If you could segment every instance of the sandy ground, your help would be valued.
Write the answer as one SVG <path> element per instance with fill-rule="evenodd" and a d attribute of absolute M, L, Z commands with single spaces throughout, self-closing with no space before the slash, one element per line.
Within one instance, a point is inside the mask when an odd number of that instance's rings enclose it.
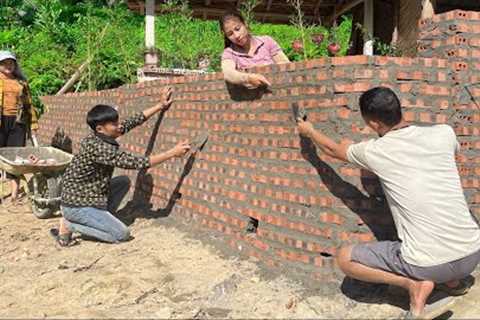
<path fill-rule="evenodd" d="M 136 219 L 131 228 L 135 238 L 130 242 L 114 245 L 82 240 L 75 247 L 60 248 L 48 234 L 49 228 L 56 226 L 58 219 L 39 220 L 33 217 L 27 205 L 10 211 L 0 207 L 0 318 L 238 318 L 397 318 L 404 310 L 391 304 L 404 305 L 406 301 L 403 293 L 391 288 L 382 289 L 367 299 L 352 299 L 338 292 L 325 297 L 286 276 L 266 276 L 259 265 L 253 260 L 225 256 L 214 247 L 193 238 L 182 229 L 158 220 Z M 476 285 L 468 296 L 458 299 L 451 312 L 442 318 L 480 318 L 480 309 L 474 298 L 480 295 L 480 288 Z M 385 304 L 384 297 L 390 295 L 390 302 Z M 359 296 L 369 296 L 364 291 Z"/>

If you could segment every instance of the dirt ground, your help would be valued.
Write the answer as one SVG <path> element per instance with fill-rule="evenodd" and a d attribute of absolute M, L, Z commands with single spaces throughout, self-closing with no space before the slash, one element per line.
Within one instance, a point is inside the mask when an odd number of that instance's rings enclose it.
<path fill-rule="evenodd" d="M 396 305 L 405 305 L 405 296 L 394 289 L 388 288 L 376 298 L 362 299 L 351 299 L 339 291 L 328 296 L 321 295 L 286 276 L 267 277 L 255 261 L 225 256 L 212 246 L 193 238 L 181 228 L 151 219 L 136 219 L 131 228 L 134 239 L 126 243 L 114 245 L 82 240 L 75 247 L 63 248 L 56 245 L 48 233 L 49 228 L 56 226 L 58 219 L 39 220 L 34 217 L 27 205 L 13 210 L 0 209 L 0 318 L 157 318 L 353 318 L 398 318 L 404 311 Z M 443 318 L 480 318 L 480 309 L 474 298 L 480 294 L 479 286 L 475 286 L 470 294 L 458 299 L 451 313 Z M 399 301 L 387 303 L 381 300 L 387 295 Z"/>

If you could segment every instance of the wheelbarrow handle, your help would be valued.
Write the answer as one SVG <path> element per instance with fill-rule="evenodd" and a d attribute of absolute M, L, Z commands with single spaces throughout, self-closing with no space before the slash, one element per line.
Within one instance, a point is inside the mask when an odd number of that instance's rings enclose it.
<path fill-rule="evenodd" d="M 34 133 L 31 133 L 31 138 L 30 136 L 32 143 L 32 145 L 35 147 L 39 147 L 38 141 Z"/>

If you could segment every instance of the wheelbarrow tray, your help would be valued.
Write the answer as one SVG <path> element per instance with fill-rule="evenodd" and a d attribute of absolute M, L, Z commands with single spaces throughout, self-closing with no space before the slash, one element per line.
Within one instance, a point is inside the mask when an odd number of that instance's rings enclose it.
<path fill-rule="evenodd" d="M 13 175 L 18 175 L 38 173 L 42 173 L 62 171 L 67 167 L 73 157 L 72 155 L 56 148 L 52 147 L 5 147 L 0 149 L 0 169 L 5 171 Z M 54 164 L 20 164 L 15 162 L 15 158 L 18 156 L 24 159 L 28 159 L 29 155 L 33 155 L 40 159 L 53 159 L 57 162 Z"/>

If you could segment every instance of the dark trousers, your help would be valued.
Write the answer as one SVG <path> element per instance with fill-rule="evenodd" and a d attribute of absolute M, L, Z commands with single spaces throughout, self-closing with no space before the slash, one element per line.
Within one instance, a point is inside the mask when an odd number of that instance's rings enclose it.
<path fill-rule="evenodd" d="M 24 147 L 26 144 L 26 134 L 27 130 L 25 125 L 16 122 L 16 116 L 9 116 L 1 115 L 0 136 L 0 148 L 5 147 Z M 10 174 L 6 174 L 8 178 L 12 179 L 17 178 Z"/>
<path fill-rule="evenodd" d="M 26 144 L 26 126 L 22 124 L 16 123 L 16 116 L 4 116 L 4 114 L 1 118 L 0 133 L 0 147 L 24 147 Z"/>

